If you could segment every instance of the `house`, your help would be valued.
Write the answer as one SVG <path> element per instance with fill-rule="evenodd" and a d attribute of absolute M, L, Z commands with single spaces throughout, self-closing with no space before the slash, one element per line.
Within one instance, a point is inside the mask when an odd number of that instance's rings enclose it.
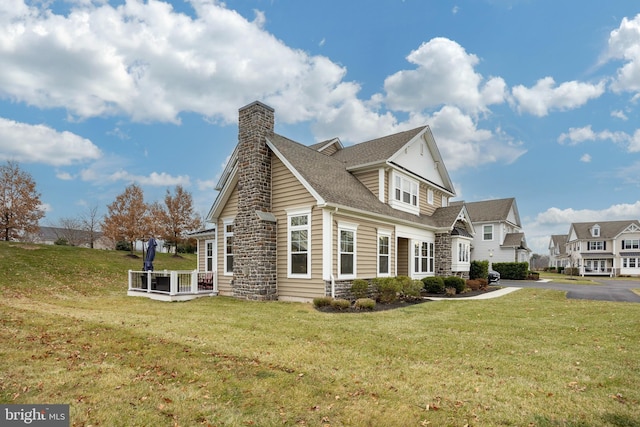
<path fill-rule="evenodd" d="M 556 268 L 566 268 L 569 264 L 569 260 L 566 249 L 567 239 L 567 235 L 552 235 L 550 239 L 549 248 L 549 267 Z"/>
<path fill-rule="evenodd" d="M 31 233 L 24 238 L 30 242 L 42 244 L 53 245 L 58 241 L 64 241 L 70 245 L 89 248 L 93 239 L 93 248 L 98 249 L 115 249 L 115 243 L 100 232 L 91 233 L 90 231 L 67 228 L 41 226 L 37 232 Z"/>
<path fill-rule="evenodd" d="M 527 246 L 519 215 L 515 198 L 498 199 L 474 202 L 453 202 L 452 205 L 464 204 L 466 207 L 476 233 L 472 242 L 471 261 L 477 261 L 487 260 L 491 263 L 496 262 L 529 262 L 531 251 Z"/>
<path fill-rule="evenodd" d="M 578 268 L 578 275 L 640 276 L 640 222 L 636 220 L 622 220 L 620 221 L 605 221 L 572 223 L 567 236 L 566 249 L 570 267 Z"/>
<path fill-rule="evenodd" d="M 347 296 L 353 280 L 403 275 L 418 279 L 428 276 L 468 275 L 470 246 L 474 231 L 465 206 L 449 206 L 448 201 L 455 196 L 455 191 L 429 127 L 425 126 L 346 147 L 337 138 L 307 146 L 273 132 L 275 111 L 258 101 L 239 109 L 239 141 L 218 183 L 218 194 L 207 216 L 208 228 L 192 234 L 198 241 L 198 272 L 215 272 L 215 288 L 221 294 L 245 299 L 307 301 L 320 296 Z"/>

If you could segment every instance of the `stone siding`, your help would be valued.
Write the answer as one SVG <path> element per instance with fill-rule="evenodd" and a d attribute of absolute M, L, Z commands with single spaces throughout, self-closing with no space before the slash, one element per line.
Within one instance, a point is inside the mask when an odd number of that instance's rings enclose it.
<path fill-rule="evenodd" d="M 238 211 L 234 223 L 234 268 L 233 295 L 236 297 L 255 300 L 277 300 L 276 253 L 276 223 L 263 213 L 271 213 L 271 158 L 269 149 L 266 144 L 266 137 L 274 131 L 274 110 L 260 102 L 255 102 L 239 110 L 238 179 Z"/>
<path fill-rule="evenodd" d="M 437 233 L 435 236 L 435 252 L 434 256 L 435 266 L 435 275 L 445 277 L 452 275 L 452 258 L 451 237 L 449 232 L 445 233 Z"/>

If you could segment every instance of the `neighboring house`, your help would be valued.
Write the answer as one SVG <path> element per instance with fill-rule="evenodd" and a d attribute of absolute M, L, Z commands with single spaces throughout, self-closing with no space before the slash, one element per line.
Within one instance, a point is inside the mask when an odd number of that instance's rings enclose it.
<path fill-rule="evenodd" d="M 640 276 L 640 222 L 636 220 L 624 220 L 622 221 L 607 221 L 572 223 L 567 236 L 566 249 L 570 267 L 578 268 L 579 275 Z"/>
<path fill-rule="evenodd" d="M 567 253 L 566 247 L 567 241 L 567 235 L 552 235 L 550 241 L 548 249 L 549 249 L 549 267 L 558 268 L 563 268 L 569 266 L 569 259 Z"/>
<path fill-rule="evenodd" d="M 346 147 L 337 139 L 306 146 L 274 133 L 274 110 L 258 101 L 239 109 L 239 142 L 223 172 L 217 187 L 219 193 L 207 216 L 208 228 L 190 235 L 198 240 L 198 271 L 214 272 L 218 293 L 247 299 L 308 301 L 319 296 L 342 296 L 348 293 L 353 280 L 405 275 L 418 279 L 428 276 L 468 275 L 470 263 L 470 245 L 474 231 L 465 206 L 448 206 L 448 200 L 456 194 L 430 130 L 426 126 Z"/>
<path fill-rule="evenodd" d="M 498 262 L 529 262 L 531 251 L 526 244 L 525 233 L 523 232 L 515 198 L 505 198 L 492 200 L 473 202 L 453 202 L 452 205 L 464 204 L 466 207 L 476 233 L 472 243 L 471 260 L 476 261 L 487 260 L 491 263 Z"/>
<path fill-rule="evenodd" d="M 29 234 L 26 239 L 34 243 L 53 245 L 59 240 L 64 240 L 69 245 L 91 248 L 91 235 L 88 231 L 56 227 L 51 227 L 41 226 L 38 232 Z M 93 245 L 94 249 L 114 249 L 115 245 L 112 240 L 103 235 L 101 232 L 94 232 Z"/>

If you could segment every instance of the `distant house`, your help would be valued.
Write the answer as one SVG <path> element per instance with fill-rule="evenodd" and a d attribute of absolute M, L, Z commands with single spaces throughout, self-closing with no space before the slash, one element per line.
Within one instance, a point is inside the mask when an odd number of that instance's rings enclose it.
<path fill-rule="evenodd" d="M 448 200 L 456 194 L 429 127 L 425 126 L 346 147 L 337 138 L 307 146 L 274 133 L 274 110 L 258 101 L 239 109 L 239 141 L 218 183 L 219 193 L 207 216 L 208 228 L 190 235 L 198 240 L 198 271 L 213 272 L 219 294 L 242 298 L 266 300 L 273 299 L 307 301 L 320 296 L 339 296 L 348 292 L 354 279 L 367 279 L 403 275 L 418 279 L 428 276 L 468 275 L 470 264 L 470 248 L 474 230 L 465 205 L 449 206 Z"/>
<path fill-rule="evenodd" d="M 550 239 L 549 246 L 549 267 L 558 268 L 566 268 L 569 264 L 569 259 L 567 253 L 566 247 L 567 241 L 567 235 L 552 235 Z"/>
<path fill-rule="evenodd" d="M 568 266 L 578 268 L 579 275 L 599 275 L 618 276 L 622 275 L 635 276 L 640 276 L 640 222 L 636 220 L 623 220 L 619 221 L 605 221 L 572 223 L 567 235 L 566 250 L 568 261 Z"/>
<path fill-rule="evenodd" d="M 529 262 L 531 252 L 526 243 L 525 233 L 523 232 L 515 198 L 500 199 L 472 202 L 453 201 L 452 205 L 464 204 L 470 217 L 476 233 L 472 242 L 471 261 L 477 261 L 487 260 L 491 263 L 496 262 Z"/>
<path fill-rule="evenodd" d="M 51 227 L 41 226 L 38 232 L 29 234 L 24 239 L 36 243 L 52 245 L 59 241 L 64 241 L 69 245 L 84 247 L 91 247 L 91 233 L 84 230 L 79 230 L 55 227 Z M 95 232 L 93 236 L 93 247 L 96 249 L 115 249 L 115 243 L 100 232 Z"/>

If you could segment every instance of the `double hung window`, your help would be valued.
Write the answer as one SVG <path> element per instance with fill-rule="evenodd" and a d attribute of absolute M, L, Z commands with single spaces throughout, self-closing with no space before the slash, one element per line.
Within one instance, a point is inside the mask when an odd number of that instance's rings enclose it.
<path fill-rule="evenodd" d="M 310 268 L 311 264 L 310 247 L 311 223 L 311 214 L 309 209 L 304 211 L 291 213 L 288 214 L 288 267 L 289 277 L 310 278 Z"/>

